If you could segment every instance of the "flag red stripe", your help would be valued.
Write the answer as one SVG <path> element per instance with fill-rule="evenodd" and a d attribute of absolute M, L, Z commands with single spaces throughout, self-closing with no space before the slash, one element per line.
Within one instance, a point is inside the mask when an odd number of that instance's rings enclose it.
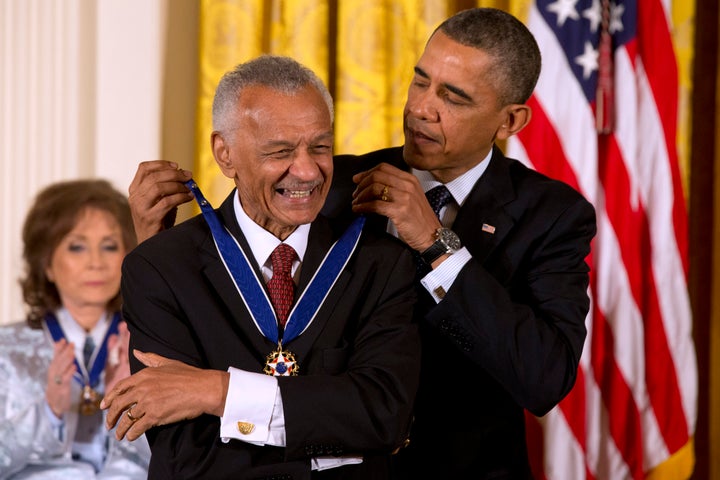
<path fill-rule="evenodd" d="M 620 453 L 631 472 L 634 479 L 641 479 L 643 475 L 642 429 L 640 419 L 640 415 L 631 390 L 628 386 L 612 354 L 615 350 L 615 345 L 613 333 L 603 313 L 595 302 L 593 314 L 592 338 L 590 355 L 593 373 L 599 388 L 607 410 L 608 417 L 608 427 L 613 439 Z M 593 270 L 591 274 L 591 285 L 596 299 L 597 277 Z"/>
<path fill-rule="evenodd" d="M 660 0 L 638 0 L 637 48 L 645 69 L 665 133 L 664 138 L 668 154 L 669 166 L 671 172 L 674 198 L 673 213 L 676 240 L 682 261 L 686 283 L 688 268 L 688 230 L 686 204 L 683 191 L 676 145 L 678 110 L 678 72 L 675 54 L 667 18 Z"/>
<path fill-rule="evenodd" d="M 585 373 L 583 369 L 579 367 L 576 382 L 573 388 L 564 399 L 560 402 L 560 408 L 577 442 L 585 453 L 587 445 L 586 439 L 587 433 L 585 422 L 586 414 L 585 401 L 586 403 L 586 390 Z"/>
<path fill-rule="evenodd" d="M 599 176 L 606 192 L 613 192 L 606 196 L 605 210 L 615 230 L 620 245 L 623 262 L 629 278 L 633 296 L 643 318 L 644 347 L 646 352 L 645 377 L 648 393 L 666 444 L 672 453 L 687 442 L 687 424 L 683 415 L 676 412 L 683 412 L 682 402 L 672 358 L 666 337 L 657 295 L 652 264 L 653 245 L 649 231 L 648 222 L 642 203 L 638 202 L 637 211 L 632 208 L 630 180 L 614 137 L 602 136 L 599 142 Z"/>
<path fill-rule="evenodd" d="M 688 261 L 688 230 L 686 206 L 680 172 L 676 146 L 678 111 L 678 70 L 667 15 L 660 0 L 639 0 L 638 5 L 638 51 L 643 63 L 663 128 L 673 187 L 673 223 L 677 246 L 683 265 L 683 273 L 687 283 Z M 670 453 L 676 452 L 690 439 L 686 417 L 677 413 L 683 412 L 681 396 L 676 375 L 677 370 L 673 363 L 662 323 L 649 324 L 663 315 L 656 303 L 651 306 L 657 309 L 657 314 L 651 315 L 645 333 L 650 340 L 646 345 L 646 357 L 655 367 L 647 372 L 655 377 L 648 380 L 648 388 L 658 420 Z M 655 284 L 650 285 L 654 292 Z"/>
<path fill-rule="evenodd" d="M 532 109 L 532 128 L 526 128 L 520 131 L 517 135 L 528 150 L 528 154 L 533 160 L 534 168 L 550 177 L 564 181 L 580 192 L 580 189 L 576 175 L 566 158 L 559 137 L 534 94 L 527 103 Z"/>
<path fill-rule="evenodd" d="M 594 375 L 601 390 L 601 394 L 609 411 L 609 430 L 621 454 L 633 473 L 633 478 L 642 478 L 643 472 L 642 438 L 640 416 L 631 391 L 626 382 L 612 355 L 614 349 L 611 330 L 602 312 L 596 308 L 593 315 L 591 354 Z M 537 170 L 567 183 L 579 190 L 576 176 L 566 160 L 560 140 L 541 106 L 534 96 L 527 102 L 533 109 L 533 129 L 523 129 L 518 135 L 525 146 L 534 166 Z M 576 440 L 583 450 L 586 451 L 585 410 L 585 392 L 578 389 L 578 384 L 559 406 Z M 591 270 L 591 286 L 594 290 L 597 285 L 595 276 Z M 579 375 L 585 375 L 580 368 Z M 582 416 L 575 415 L 581 411 Z"/>
<path fill-rule="evenodd" d="M 555 130 L 551 125 L 543 109 L 534 95 L 527 102 L 532 109 L 533 115 L 533 128 L 521 130 L 518 135 L 524 145 L 531 145 L 533 150 L 542 151 L 543 155 L 534 154 L 530 155 L 539 161 L 540 165 L 533 165 L 536 169 L 553 178 L 559 179 L 581 191 L 574 171 L 566 160 L 560 141 Z M 585 406 L 585 386 L 584 373 L 583 369 L 578 369 L 576 382 L 573 388 L 559 406 L 578 444 L 584 453 L 586 451 Z M 539 451 L 543 448 L 542 437 L 538 437 L 537 433 L 538 422 L 528 422 L 530 446 L 531 462 L 534 466 L 534 473 L 537 478 L 543 462 Z M 594 478 L 585 464 L 587 480 Z M 593 261 L 588 257 L 588 264 Z"/>
<path fill-rule="evenodd" d="M 544 447 L 543 430 L 537 418 L 527 411 L 525 411 L 526 440 L 528 447 L 528 457 L 530 464 L 532 473 L 535 480 L 546 480 L 544 469 L 543 453 Z"/>

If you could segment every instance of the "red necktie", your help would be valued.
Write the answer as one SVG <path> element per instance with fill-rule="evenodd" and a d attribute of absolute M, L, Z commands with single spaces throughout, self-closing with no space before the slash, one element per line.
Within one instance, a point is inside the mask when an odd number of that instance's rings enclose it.
<path fill-rule="evenodd" d="M 291 246 L 284 244 L 280 244 L 271 255 L 271 259 L 273 275 L 267 284 L 271 301 L 275 310 L 279 326 L 284 327 L 294 298 L 294 284 L 291 273 L 293 261 L 297 254 Z"/>

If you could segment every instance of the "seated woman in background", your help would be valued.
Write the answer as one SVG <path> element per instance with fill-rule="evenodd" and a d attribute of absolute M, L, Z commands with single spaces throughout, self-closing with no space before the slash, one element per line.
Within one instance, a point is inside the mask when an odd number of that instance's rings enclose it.
<path fill-rule="evenodd" d="M 70 478 L 80 480 L 100 478 L 146 479 L 150 452 L 144 436 L 133 442 L 119 441 L 104 426 L 104 413 L 98 406 L 103 394 L 119 380 L 129 375 L 128 347 L 129 333 L 120 316 L 120 283 L 122 259 L 137 243 L 126 197 L 104 180 L 78 180 L 53 184 L 40 192 L 26 217 L 23 232 L 25 275 L 21 282 L 27 313 L 27 321 L 0 327 L 0 479 L 39 479 Z"/>

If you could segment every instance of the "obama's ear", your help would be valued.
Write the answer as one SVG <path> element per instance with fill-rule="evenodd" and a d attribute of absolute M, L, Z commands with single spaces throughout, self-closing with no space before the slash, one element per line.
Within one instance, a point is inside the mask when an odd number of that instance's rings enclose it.
<path fill-rule="evenodd" d="M 527 104 L 511 104 L 506 107 L 506 118 L 497 131 L 496 138 L 500 140 L 505 140 L 513 135 L 517 134 L 521 130 L 529 123 L 532 115 L 532 110 Z"/>

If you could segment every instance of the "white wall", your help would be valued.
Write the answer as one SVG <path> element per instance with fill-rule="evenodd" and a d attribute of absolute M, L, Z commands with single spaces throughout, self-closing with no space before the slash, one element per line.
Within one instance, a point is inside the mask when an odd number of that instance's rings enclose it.
<path fill-rule="evenodd" d="M 23 320 L 24 310 L 18 280 L 22 273 L 21 229 L 25 214 L 37 190 L 55 181 L 80 177 L 105 177 L 125 194 L 139 161 L 161 157 L 161 94 L 167 0 L 0 0 L 0 200 L 3 212 L 0 216 L 0 324 Z"/>

